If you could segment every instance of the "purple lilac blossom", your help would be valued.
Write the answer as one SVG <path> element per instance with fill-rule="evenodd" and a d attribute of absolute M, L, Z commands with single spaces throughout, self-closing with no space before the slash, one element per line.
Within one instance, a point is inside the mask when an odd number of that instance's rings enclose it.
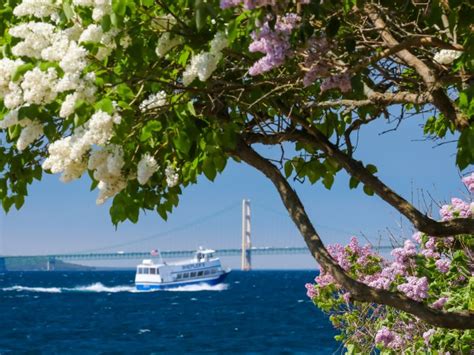
<path fill-rule="evenodd" d="M 255 76 L 271 70 L 283 64 L 285 60 L 291 53 L 290 36 L 292 32 L 298 25 L 300 18 L 298 15 L 290 13 L 283 16 L 278 16 L 277 19 L 274 30 L 271 29 L 269 23 L 265 22 L 259 31 L 251 34 L 253 41 L 249 47 L 249 52 L 260 52 L 266 55 L 260 59 L 249 69 L 249 73 L 251 76 Z"/>
<path fill-rule="evenodd" d="M 423 338 L 426 345 L 429 346 L 432 335 L 436 332 L 435 331 L 434 329 L 431 329 L 423 333 Z"/>
<path fill-rule="evenodd" d="M 416 301 L 421 301 L 426 298 L 427 298 L 428 294 L 427 295 L 428 289 L 428 281 L 426 277 L 419 278 L 414 276 L 410 276 L 406 278 L 407 282 L 402 284 L 397 287 L 398 290 L 402 292 L 408 297 Z"/>
<path fill-rule="evenodd" d="M 449 270 L 451 263 L 451 261 L 447 259 L 440 259 L 435 262 L 435 265 L 438 270 L 443 273 L 447 273 Z"/>
<path fill-rule="evenodd" d="M 416 255 L 417 253 L 416 247 L 414 243 L 410 240 L 406 240 L 404 243 L 404 247 L 402 248 L 396 248 L 392 250 L 391 255 L 395 257 L 395 259 L 398 263 L 402 264 L 406 263 L 409 259 L 411 257 Z"/>
<path fill-rule="evenodd" d="M 306 295 L 311 299 L 313 299 L 317 294 L 317 293 L 313 284 L 309 283 L 308 282 L 305 286 L 307 290 Z"/>
<path fill-rule="evenodd" d="M 472 215 L 472 205 L 458 198 L 451 198 L 451 205 L 443 205 L 440 210 L 440 214 L 443 221 L 450 220 L 454 218 L 470 218 Z"/>
<path fill-rule="evenodd" d="M 333 89 L 338 88 L 342 93 L 346 93 L 350 91 L 351 91 L 352 87 L 349 73 L 343 73 L 337 75 L 331 76 L 323 80 L 320 87 L 321 93 L 322 93 L 331 89 Z"/>
<path fill-rule="evenodd" d="M 391 330 L 384 326 L 376 333 L 375 340 L 376 343 L 382 343 L 386 348 L 395 338 L 395 334 Z"/>
<path fill-rule="evenodd" d="M 465 185 L 468 188 L 469 192 L 474 193 L 474 172 L 469 175 L 463 178 L 462 181 Z"/>
<path fill-rule="evenodd" d="M 447 301 L 448 301 L 448 298 L 446 297 L 441 297 L 431 305 L 433 308 L 438 309 L 442 309 Z"/>
<path fill-rule="evenodd" d="M 420 244 L 422 243 L 422 239 L 423 233 L 421 232 L 417 232 L 412 235 L 412 239 L 416 241 L 419 245 Z"/>

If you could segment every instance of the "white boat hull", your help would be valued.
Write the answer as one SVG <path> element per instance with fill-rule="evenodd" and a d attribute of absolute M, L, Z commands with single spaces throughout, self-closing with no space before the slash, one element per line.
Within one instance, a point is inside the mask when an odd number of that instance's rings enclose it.
<path fill-rule="evenodd" d="M 229 272 L 230 271 L 226 271 L 221 274 L 210 277 L 188 280 L 184 281 L 164 282 L 154 283 L 156 282 L 136 282 L 136 289 L 140 291 L 163 290 L 192 285 L 203 285 L 201 284 L 212 286 L 222 283 L 225 279 Z"/>

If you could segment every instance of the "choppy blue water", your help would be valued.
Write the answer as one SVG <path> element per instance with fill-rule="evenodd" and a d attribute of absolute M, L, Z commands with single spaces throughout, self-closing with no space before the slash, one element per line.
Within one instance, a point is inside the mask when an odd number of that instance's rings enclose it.
<path fill-rule="evenodd" d="M 11 352 L 75 353 L 120 352 L 161 353 L 297 353 L 330 354 L 338 351 L 338 345 L 333 338 L 336 333 L 325 316 L 306 298 L 304 284 L 314 278 L 314 271 L 255 271 L 246 273 L 237 271 L 231 273 L 224 284 L 212 287 L 190 286 L 174 290 L 140 293 L 133 290 L 133 272 L 116 272 L 39 272 L 21 273 L 15 272 L 0 274 L 0 354 Z"/>

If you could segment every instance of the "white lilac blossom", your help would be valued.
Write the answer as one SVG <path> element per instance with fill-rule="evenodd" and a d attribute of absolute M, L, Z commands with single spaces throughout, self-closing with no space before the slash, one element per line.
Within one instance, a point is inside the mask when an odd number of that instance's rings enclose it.
<path fill-rule="evenodd" d="M 158 169 L 158 165 L 154 157 L 153 158 L 150 154 L 146 153 L 142 157 L 137 166 L 137 178 L 138 182 L 142 185 L 146 184 L 151 177 Z"/>
<path fill-rule="evenodd" d="M 24 56 L 39 59 L 41 58 L 41 54 L 43 50 L 51 45 L 51 42 L 54 37 L 54 26 L 50 24 L 41 22 L 28 22 L 12 27 L 9 31 L 10 35 L 17 38 L 23 39 L 12 48 L 12 52 L 15 56 L 20 57 Z"/>
<path fill-rule="evenodd" d="M 43 71 L 38 68 L 35 68 L 27 72 L 26 72 L 20 85 L 23 92 L 23 99 L 25 103 L 41 105 L 50 103 L 55 100 L 57 93 L 54 89 L 56 85 L 58 74 L 54 68 L 48 68 L 48 71 Z"/>
<path fill-rule="evenodd" d="M 165 91 L 161 91 L 155 94 L 151 94 L 147 99 L 143 100 L 139 106 L 140 110 L 143 112 L 164 106 L 167 102 L 166 98 L 167 96 Z"/>
<path fill-rule="evenodd" d="M 113 133 L 113 126 L 120 123 L 121 117 L 116 113 L 112 115 L 102 111 L 97 111 L 83 127 L 78 127 L 71 136 L 66 137 L 52 143 L 48 149 L 49 154 L 48 158 L 44 161 L 42 166 L 44 170 L 49 170 L 53 173 L 62 173 L 61 180 L 67 182 L 79 178 L 87 168 L 87 163 L 86 154 L 91 150 L 93 146 L 103 146 L 107 144 Z"/>
<path fill-rule="evenodd" d="M 177 185 L 179 181 L 179 176 L 175 168 L 171 166 L 167 166 L 165 170 L 166 182 L 169 188 L 173 187 Z"/>
<path fill-rule="evenodd" d="M 155 51 L 158 57 L 163 57 L 173 48 L 183 43 L 183 39 L 182 37 L 177 35 L 171 36 L 171 32 L 166 32 L 162 35 L 161 35 L 158 41 L 157 46 Z"/>
<path fill-rule="evenodd" d="M 99 196 L 96 201 L 97 204 L 103 204 L 107 199 L 112 197 L 122 190 L 126 187 L 127 179 L 122 173 L 122 169 L 125 163 L 123 156 L 124 155 L 123 150 L 120 146 L 114 145 L 109 145 L 106 149 L 93 151 L 90 156 L 88 163 L 88 169 L 92 170 L 94 179 L 98 181 Z"/>
<path fill-rule="evenodd" d="M 440 64 L 447 65 L 452 64 L 456 59 L 460 57 L 462 53 L 459 51 L 452 50 L 442 49 L 434 55 L 433 59 Z"/>
<path fill-rule="evenodd" d="M 21 151 L 26 148 L 43 134 L 43 128 L 42 124 L 36 121 L 32 121 L 28 119 L 20 120 L 20 125 L 24 126 L 22 129 L 19 137 L 16 144 L 18 150 Z"/>
<path fill-rule="evenodd" d="M 217 68 L 217 66 L 223 55 L 221 51 L 228 45 L 222 33 L 217 33 L 213 40 L 211 42 L 211 48 L 209 52 L 204 52 L 192 57 L 190 64 L 186 68 L 183 74 L 183 85 L 188 86 L 197 78 L 203 82 L 207 81 L 208 79 Z"/>
<path fill-rule="evenodd" d="M 9 86 L 13 75 L 19 66 L 23 65 L 25 63 L 19 59 L 13 60 L 6 58 L 2 58 L 0 61 L 0 99 L 1 99 L 11 92 Z"/>
<path fill-rule="evenodd" d="M 104 33 L 101 26 L 96 24 L 90 24 L 82 33 L 79 38 L 79 43 L 84 42 L 99 43 L 102 39 Z"/>
<path fill-rule="evenodd" d="M 44 18 L 49 17 L 53 15 L 57 15 L 57 11 L 58 11 L 61 4 L 59 1 L 53 0 L 23 0 L 20 4 L 15 7 L 13 11 L 13 14 L 18 17 L 29 16 L 33 16 L 37 18 Z"/>

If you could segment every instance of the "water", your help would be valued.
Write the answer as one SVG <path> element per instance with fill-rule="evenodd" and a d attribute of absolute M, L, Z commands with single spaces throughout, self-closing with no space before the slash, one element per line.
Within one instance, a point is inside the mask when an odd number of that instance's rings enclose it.
<path fill-rule="evenodd" d="M 336 333 L 325 316 L 306 298 L 304 284 L 314 278 L 314 271 L 255 271 L 247 273 L 233 271 L 223 284 L 215 286 L 188 286 L 168 291 L 146 292 L 135 292 L 133 285 L 134 272 L 125 271 L 115 272 L 35 272 L 23 273 L 15 272 L 0 274 L 0 353 L 29 351 L 33 352 L 56 353 L 80 352 L 85 353 L 109 352 L 172 353 L 228 353 L 297 353 L 330 354 L 338 351 L 338 345 L 333 338 Z"/>

